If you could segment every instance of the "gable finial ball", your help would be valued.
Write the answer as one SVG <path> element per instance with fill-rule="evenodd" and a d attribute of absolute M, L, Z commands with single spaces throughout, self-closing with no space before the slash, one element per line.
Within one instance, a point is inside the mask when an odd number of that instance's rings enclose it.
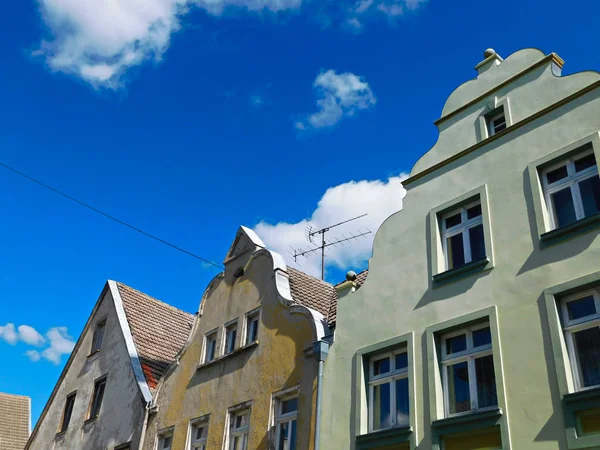
<path fill-rule="evenodd" d="M 496 54 L 496 51 L 494 49 L 490 48 L 489 48 L 484 51 L 484 57 L 487 58 L 492 56 Z"/>
<path fill-rule="evenodd" d="M 346 275 L 346 280 L 349 281 L 355 281 L 357 277 L 357 275 L 354 271 L 350 270 L 352 271 L 348 271 Z"/>

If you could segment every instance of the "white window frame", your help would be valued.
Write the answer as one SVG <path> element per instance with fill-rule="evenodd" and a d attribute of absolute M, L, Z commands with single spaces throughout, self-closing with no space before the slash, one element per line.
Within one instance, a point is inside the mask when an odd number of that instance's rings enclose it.
<path fill-rule="evenodd" d="M 469 230 L 479 225 L 483 225 L 484 239 L 484 246 L 486 245 L 485 240 L 485 234 L 486 230 L 483 224 L 483 207 L 479 198 L 478 199 L 445 213 L 440 217 L 441 225 L 441 236 L 445 265 L 445 270 L 450 270 L 449 265 L 447 244 L 448 246 L 448 239 L 461 233 L 463 237 L 463 248 L 465 265 L 472 262 L 470 237 Z M 459 213 L 461 216 L 461 223 L 450 228 L 446 228 L 446 219 Z M 468 219 L 467 210 L 480 204 L 482 213 L 478 216 L 472 219 Z M 486 251 L 487 254 L 487 246 Z"/>
<path fill-rule="evenodd" d="M 503 106 L 498 106 L 497 110 L 492 111 L 486 115 L 486 122 L 488 137 L 490 137 L 504 130 L 509 126 L 506 114 Z M 504 119 L 505 128 L 497 132 L 494 126 L 494 121 L 500 118 Z"/>
<path fill-rule="evenodd" d="M 260 309 L 256 309 L 251 311 L 246 314 L 245 323 L 245 337 L 244 339 L 245 345 L 249 345 L 254 342 L 258 341 L 258 333 L 260 325 Z M 256 320 L 256 339 L 250 341 L 250 336 L 251 324 Z"/>
<path fill-rule="evenodd" d="M 217 341 L 218 335 L 217 337 L 217 328 L 205 334 L 204 341 L 204 345 L 203 358 L 202 360 L 204 364 L 208 363 L 217 359 L 218 349 Z M 209 346 L 209 341 L 214 341 L 214 351 L 213 358 L 209 360 L 208 358 Z"/>
<path fill-rule="evenodd" d="M 167 429 L 159 431 L 157 435 L 156 448 L 156 450 L 173 450 L 174 428 L 172 427 Z M 171 438 L 171 445 L 168 447 L 164 447 L 164 440 L 169 437 Z"/>
<path fill-rule="evenodd" d="M 209 417 L 204 417 L 190 421 L 190 434 L 189 441 L 187 446 L 188 450 L 206 450 L 207 446 L 207 442 L 209 427 Z M 196 437 L 196 430 L 201 427 L 206 428 L 206 435 L 198 439 Z"/>
<path fill-rule="evenodd" d="M 288 443 L 291 442 L 292 422 L 297 422 L 298 410 L 299 403 L 296 410 L 285 414 L 281 413 L 283 402 L 286 401 L 295 399 L 299 402 L 299 398 L 296 390 L 296 393 L 288 395 L 277 397 L 276 402 L 275 425 L 276 429 L 275 442 L 275 450 L 279 450 L 281 435 L 282 425 L 285 423 L 289 423 L 287 439 Z M 290 450 L 289 445 L 284 450 Z"/>
<path fill-rule="evenodd" d="M 493 355 L 493 343 L 473 348 L 473 332 L 485 328 L 490 328 L 490 335 L 492 331 L 490 323 L 487 322 L 445 334 L 441 338 L 441 344 L 442 356 L 441 360 L 442 370 L 442 382 L 444 398 L 444 412 L 446 417 L 456 416 L 470 413 L 474 411 L 483 411 L 497 409 L 498 405 L 482 408 L 478 408 L 477 383 L 475 365 L 475 359 L 487 356 Z M 469 381 L 469 392 L 471 407 L 470 411 L 466 411 L 450 414 L 450 407 L 448 383 L 448 367 L 467 361 Z M 466 350 L 448 355 L 447 350 L 446 341 L 451 338 L 466 334 Z M 494 375 L 496 379 L 496 368 L 494 365 Z M 496 391 L 497 389 L 497 380 L 495 379 Z"/>
<path fill-rule="evenodd" d="M 568 355 L 573 374 L 574 387 L 576 391 L 596 388 L 599 385 L 584 387 L 576 349 L 573 337 L 574 333 L 588 329 L 600 327 L 600 289 L 596 288 L 583 291 L 567 296 L 561 300 L 561 313 L 563 321 L 563 330 L 567 347 Z M 596 314 L 573 320 L 569 320 L 567 304 L 580 299 L 590 296 L 591 294 L 594 298 Z"/>
<path fill-rule="evenodd" d="M 396 402 L 396 381 L 400 379 L 408 378 L 409 374 L 409 367 L 410 361 L 407 347 L 390 352 L 378 353 L 370 358 L 369 363 L 368 396 L 368 407 L 369 417 L 368 428 L 369 432 L 373 432 L 386 429 L 390 429 L 399 426 L 396 422 L 397 415 Z M 390 428 L 379 428 L 375 429 L 373 425 L 374 401 L 374 389 L 376 386 L 390 382 L 390 402 L 391 424 Z M 374 376 L 374 363 L 385 358 L 390 358 L 390 372 Z M 395 369 L 395 356 L 400 354 L 407 354 L 407 368 Z M 410 386 L 409 388 L 409 396 L 410 394 Z M 405 424 L 399 425 L 404 426 Z"/>
<path fill-rule="evenodd" d="M 251 408 L 245 408 L 243 409 L 239 409 L 229 412 L 228 442 L 227 447 L 229 450 L 233 450 L 234 440 L 235 437 L 242 437 L 244 445 L 243 444 L 242 450 L 248 450 L 249 432 L 251 413 Z M 243 415 L 247 415 L 248 417 L 247 424 L 238 428 L 235 428 L 235 422 L 236 418 Z"/>
<path fill-rule="evenodd" d="M 223 340 L 223 349 L 222 354 L 227 355 L 232 353 L 236 350 L 236 346 L 238 333 L 238 319 L 229 322 L 224 325 Z M 229 347 L 230 339 L 230 333 L 235 332 L 235 335 L 231 344 L 231 350 Z"/>
<path fill-rule="evenodd" d="M 581 193 L 579 187 L 579 182 L 593 177 L 598 175 L 598 162 L 596 159 L 596 165 L 588 168 L 580 172 L 576 172 L 574 162 L 591 154 L 595 155 L 593 148 L 590 148 L 563 159 L 550 166 L 545 168 L 541 171 L 542 187 L 550 224 L 551 230 L 559 228 L 556 220 L 554 207 L 552 203 L 551 195 L 566 188 L 570 189 L 575 211 L 576 221 L 585 218 Z M 567 177 L 552 183 L 548 183 L 547 176 L 548 173 L 561 167 L 566 165 L 567 171 Z"/>

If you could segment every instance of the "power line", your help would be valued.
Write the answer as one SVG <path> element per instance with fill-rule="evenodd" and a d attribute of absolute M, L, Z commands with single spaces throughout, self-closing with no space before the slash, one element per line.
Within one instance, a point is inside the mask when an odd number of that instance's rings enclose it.
<path fill-rule="evenodd" d="M 141 234 L 201 261 L 218 268 L 225 271 L 224 267 L 178 246 L 156 236 L 128 223 L 100 210 L 65 193 L 22 172 L 0 161 L 0 166 L 1 166 L 55 193 L 84 207 Z"/>

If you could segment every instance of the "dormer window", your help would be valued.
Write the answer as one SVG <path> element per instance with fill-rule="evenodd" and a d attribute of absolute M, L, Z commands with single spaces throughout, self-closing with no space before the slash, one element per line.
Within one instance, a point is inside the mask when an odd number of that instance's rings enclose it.
<path fill-rule="evenodd" d="M 486 121 L 488 133 L 488 138 L 506 129 L 507 125 L 506 118 L 503 105 L 502 107 L 497 108 L 486 115 Z"/>

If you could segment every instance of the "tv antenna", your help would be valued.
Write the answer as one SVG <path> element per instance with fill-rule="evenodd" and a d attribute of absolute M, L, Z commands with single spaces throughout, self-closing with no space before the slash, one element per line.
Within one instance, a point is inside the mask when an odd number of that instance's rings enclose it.
<path fill-rule="evenodd" d="M 350 232 L 350 238 L 341 233 L 342 238 L 336 238 L 334 241 L 330 242 L 325 239 L 325 234 L 331 230 L 331 229 L 355 220 L 365 217 L 368 214 L 364 214 L 317 230 L 310 226 L 307 227 L 305 231 L 307 240 L 313 246 L 307 250 L 301 248 L 295 249 L 290 246 L 290 247 L 293 252 L 289 252 L 290 256 L 297 262 L 299 257 L 305 257 L 307 258 L 313 254 L 320 251 L 321 255 L 321 264 L 322 280 L 324 280 L 325 264 L 325 250 L 327 247 L 341 245 L 345 242 L 352 240 L 356 240 L 362 237 L 366 239 L 365 236 L 373 233 L 367 228 L 365 232 L 358 230 L 356 234 Z M 316 236 L 320 235 L 320 241 Z"/>

